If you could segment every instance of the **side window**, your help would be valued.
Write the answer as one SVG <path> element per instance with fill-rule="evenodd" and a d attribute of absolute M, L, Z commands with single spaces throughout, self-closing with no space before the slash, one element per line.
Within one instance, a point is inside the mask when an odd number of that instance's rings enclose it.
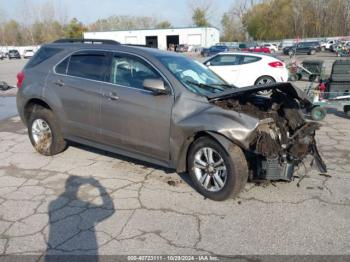
<path fill-rule="evenodd" d="M 219 55 L 210 60 L 210 64 L 213 66 L 223 66 L 234 65 L 238 65 L 240 64 L 240 60 L 241 56 L 237 55 Z"/>
<path fill-rule="evenodd" d="M 93 80 L 104 81 L 108 70 L 108 55 L 104 52 L 98 52 L 96 51 L 90 52 L 82 52 L 74 54 L 70 58 L 70 59 L 67 71 L 67 75 L 73 76 L 80 77 Z"/>
<path fill-rule="evenodd" d="M 244 56 L 242 63 L 243 64 L 247 64 L 256 62 L 261 60 L 263 58 L 252 56 Z"/>
<path fill-rule="evenodd" d="M 61 74 L 66 75 L 67 73 L 67 69 L 70 57 L 69 57 L 65 59 L 62 62 L 56 66 L 55 71 L 57 74 Z"/>
<path fill-rule="evenodd" d="M 112 60 L 112 65 L 110 75 L 110 82 L 114 84 L 130 87 L 141 89 L 143 89 L 143 83 L 145 79 L 159 79 L 163 80 L 162 76 L 150 65 L 141 59 L 133 56 L 115 54 Z M 165 80 L 163 84 L 166 84 Z"/>

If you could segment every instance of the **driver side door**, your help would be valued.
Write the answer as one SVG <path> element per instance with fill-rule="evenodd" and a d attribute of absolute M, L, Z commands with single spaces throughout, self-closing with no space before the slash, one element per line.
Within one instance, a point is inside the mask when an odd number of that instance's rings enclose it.
<path fill-rule="evenodd" d="M 170 126 L 171 115 L 174 98 L 167 80 L 147 61 L 137 56 L 121 53 L 113 53 L 111 65 L 107 83 L 102 88 L 101 118 L 101 123 L 100 127 L 102 140 L 104 144 L 110 145 L 133 154 L 140 154 L 167 164 L 169 160 Z M 144 79 L 158 79 L 164 81 L 165 86 L 169 92 L 165 95 L 156 95 L 152 91 L 146 90 L 143 86 Z"/>

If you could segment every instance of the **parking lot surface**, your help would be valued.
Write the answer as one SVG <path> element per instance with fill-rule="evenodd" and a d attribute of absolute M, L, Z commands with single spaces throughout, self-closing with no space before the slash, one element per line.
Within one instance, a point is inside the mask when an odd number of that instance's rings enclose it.
<path fill-rule="evenodd" d="M 206 200 L 192 189 L 186 177 L 152 166 L 89 148 L 72 146 L 66 152 L 54 157 L 44 157 L 35 152 L 30 143 L 24 127 L 16 117 L 0 122 L 0 251 L 5 254 L 41 254 L 47 251 L 51 254 L 217 254 L 225 255 L 244 254 L 350 254 L 350 175 L 350 123 L 339 111 L 329 115 L 317 137 L 321 150 L 329 169 L 329 176 L 321 176 L 315 172 L 309 173 L 297 188 L 297 180 L 291 183 L 278 183 L 262 185 L 248 184 L 238 199 L 221 202 Z"/>
<path fill-rule="evenodd" d="M 328 175 L 321 175 L 314 171 L 308 173 L 297 187 L 298 179 L 290 183 L 247 184 L 245 189 L 238 198 L 220 202 L 205 199 L 193 189 L 186 174 L 180 174 L 141 162 L 79 145 L 72 145 L 63 153 L 54 157 L 47 157 L 37 154 L 30 144 L 26 129 L 17 116 L 0 120 L 0 254 L 100 254 L 111 255 L 134 254 L 181 254 L 254 255 L 267 254 L 296 255 L 331 255 L 350 254 L 350 120 L 340 111 L 331 108 L 317 136 L 320 151 L 329 169 Z"/>

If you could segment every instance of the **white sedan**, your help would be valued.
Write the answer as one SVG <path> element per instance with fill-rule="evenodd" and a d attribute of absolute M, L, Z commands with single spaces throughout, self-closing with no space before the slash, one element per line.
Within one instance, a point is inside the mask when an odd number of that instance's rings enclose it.
<path fill-rule="evenodd" d="M 278 52 L 278 46 L 275 44 L 269 43 L 267 43 L 262 46 L 269 48 L 271 53 L 275 53 Z"/>
<path fill-rule="evenodd" d="M 285 64 L 280 60 L 274 57 L 268 55 L 242 52 L 223 52 L 225 53 L 220 53 L 208 59 L 203 63 L 227 82 L 237 87 L 244 87 L 256 85 L 276 83 L 277 82 L 288 82 L 288 71 Z"/>
<path fill-rule="evenodd" d="M 34 51 L 32 49 L 28 49 L 24 51 L 23 57 L 26 58 L 30 58 L 34 56 Z"/>

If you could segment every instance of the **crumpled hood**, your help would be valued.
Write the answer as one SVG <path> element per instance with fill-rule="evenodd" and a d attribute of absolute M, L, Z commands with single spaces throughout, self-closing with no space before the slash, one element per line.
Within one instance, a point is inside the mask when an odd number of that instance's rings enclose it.
<path fill-rule="evenodd" d="M 270 90 L 277 90 L 281 92 L 285 93 L 291 98 L 295 98 L 299 100 L 299 101 L 303 103 L 304 107 L 308 108 L 308 107 L 312 106 L 312 102 L 305 92 L 288 82 L 286 83 L 277 83 L 258 86 L 252 86 L 241 88 L 234 88 L 226 90 L 224 92 L 207 95 L 208 100 L 211 101 L 226 99 L 231 98 L 239 98 L 240 96 L 253 94 L 259 91 Z"/>

